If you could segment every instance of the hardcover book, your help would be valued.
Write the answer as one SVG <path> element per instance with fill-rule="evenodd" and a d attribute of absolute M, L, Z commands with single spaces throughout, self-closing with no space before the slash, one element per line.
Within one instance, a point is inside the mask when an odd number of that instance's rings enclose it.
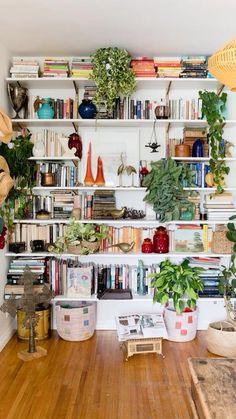
<path fill-rule="evenodd" d="M 79 297 L 91 297 L 92 281 L 92 275 L 93 273 L 92 266 L 88 266 L 90 267 L 78 267 L 68 268 L 67 275 L 67 296 L 70 297 L 76 296 Z"/>

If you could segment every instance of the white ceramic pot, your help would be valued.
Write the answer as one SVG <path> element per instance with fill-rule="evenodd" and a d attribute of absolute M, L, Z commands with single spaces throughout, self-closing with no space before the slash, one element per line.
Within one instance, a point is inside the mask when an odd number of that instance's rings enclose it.
<path fill-rule="evenodd" d="M 44 157 L 45 155 L 45 149 L 44 142 L 41 140 L 37 140 L 34 145 L 32 151 L 34 157 Z"/>
<path fill-rule="evenodd" d="M 184 312 L 180 314 L 177 314 L 176 311 L 165 308 L 164 311 L 164 318 L 168 335 L 168 340 L 178 342 L 185 342 L 193 340 L 196 336 L 197 329 L 198 313 L 197 309 L 191 312 Z"/>
<path fill-rule="evenodd" d="M 227 357 L 236 357 L 236 331 L 222 330 L 225 328 L 229 328 L 230 324 L 224 320 L 220 322 L 214 322 L 209 324 L 208 329 L 206 333 L 206 339 L 207 349 L 214 354 Z"/>

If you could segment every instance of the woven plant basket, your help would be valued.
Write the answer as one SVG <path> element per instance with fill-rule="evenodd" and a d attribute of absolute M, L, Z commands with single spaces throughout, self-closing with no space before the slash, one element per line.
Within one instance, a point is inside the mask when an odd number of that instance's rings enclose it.
<path fill-rule="evenodd" d="M 226 236 L 226 232 L 228 231 L 227 227 L 223 226 L 217 226 L 217 228 L 215 232 L 213 232 L 211 249 L 213 253 L 231 254 L 233 250 L 234 243 L 229 241 Z"/>
<path fill-rule="evenodd" d="M 84 241 L 83 240 L 81 245 L 68 245 L 67 248 L 68 252 L 74 254 L 81 254 L 84 252 L 81 250 L 87 249 L 88 251 L 88 253 L 96 253 L 99 249 L 100 245 L 100 241 L 94 242 Z"/>
<path fill-rule="evenodd" d="M 68 308 L 67 306 L 57 305 L 56 308 L 56 317 L 57 331 L 60 337 L 65 340 L 72 341 L 81 341 L 86 340 L 93 336 L 95 328 L 96 320 L 96 303 L 84 303 L 70 302 Z"/>
<path fill-rule="evenodd" d="M 229 42 L 222 48 L 216 52 L 209 58 L 208 63 L 208 69 L 213 76 L 225 85 L 229 87 L 232 91 L 236 91 L 236 38 L 235 38 Z"/>
<path fill-rule="evenodd" d="M 206 341 L 207 349 L 214 354 L 227 357 L 236 357 L 236 331 L 227 331 L 227 329 L 230 325 L 227 321 L 222 321 L 220 322 L 216 322 L 210 323 L 208 329 L 206 333 Z M 222 330 L 225 328 L 226 330 Z"/>

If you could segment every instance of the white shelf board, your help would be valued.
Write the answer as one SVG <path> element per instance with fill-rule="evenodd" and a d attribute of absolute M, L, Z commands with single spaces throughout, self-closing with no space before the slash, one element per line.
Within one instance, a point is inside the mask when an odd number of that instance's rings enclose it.
<path fill-rule="evenodd" d="M 107 253 L 103 252 L 99 253 L 95 253 L 87 255 L 79 255 L 68 253 L 62 253 L 40 252 L 24 252 L 20 253 L 6 252 L 5 255 L 7 257 L 13 257 L 24 256 L 28 257 L 31 256 L 47 257 L 51 256 L 58 257 L 78 257 L 82 260 L 87 260 L 91 259 L 95 260 L 105 258 L 112 258 L 110 259 L 129 257 L 129 258 L 140 259 L 152 258 L 152 260 L 163 258 L 175 257 L 200 257 L 198 256 L 205 257 L 230 257 L 232 254 L 211 253 L 207 253 L 201 252 L 199 253 L 195 252 L 193 253 L 189 252 L 181 253 L 175 252 L 171 252 L 163 254 L 151 253 L 140 253 L 142 252 L 134 253 L 131 252 L 127 253 L 119 252 L 121 253 Z"/>
<path fill-rule="evenodd" d="M 63 157 L 63 156 L 58 157 L 52 156 L 48 156 L 46 157 L 31 157 L 27 160 L 36 161 L 78 161 L 79 159 L 78 157 L 72 156 L 67 156 Z"/>
<path fill-rule="evenodd" d="M 153 219 L 123 219 L 115 220 L 109 219 L 111 220 L 104 219 L 98 220 L 100 219 L 84 219 L 82 220 L 76 220 L 76 222 L 81 223 L 90 224 L 88 223 L 95 224 L 101 224 L 119 226 L 125 225 L 128 226 L 130 225 L 143 227 L 148 226 L 153 226 L 158 227 L 156 226 L 171 225 L 204 225 L 227 224 L 228 220 L 223 221 L 221 220 L 211 220 L 213 221 L 205 220 L 194 220 L 186 221 L 178 220 L 166 222 L 162 222 L 162 223 L 157 220 Z M 35 219 L 22 219 L 20 220 L 14 219 L 14 224 L 68 224 L 69 219 L 47 219 L 43 220 Z M 231 222 L 236 223 L 233 219 Z"/>
<path fill-rule="evenodd" d="M 85 302 L 94 301 L 102 301 L 100 302 L 107 301 L 116 301 L 118 300 L 113 300 L 112 298 L 107 300 L 100 299 L 95 295 L 90 296 L 92 297 L 71 297 L 60 295 L 58 295 L 53 298 L 52 302 L 63 301 L 67 302 L 72 301 L 87 301 Z M 125 299 L 126 302 L 127 301 L 131 302 L 134 301 L 149 301 L 153 302 L 153 298 L 152 296 L 147 294 L 148 295 L 133 295 L 133 298 L 131 299 Z M 125 300 L 120 299 L 118 301 L 124 301 Z"/>
<path fill-rule="evenodd" d="M 83 191 L 96 191 L 100 189 L 101 190 L 106 190 L 123 191 L 129 192 L 132 191 L 141 191 L 145 192 L 147 188 L 141 187 L 133 187 L 129 186 L 127 187 L 111 186 L 95 187 L 97 186 L 86 187 L 88 186 L 70 187 L 58 187 L 60 186 L 54 187 L 56 186 L 48 187 L 38 186 L 33 188 L 33 191 L 53 190 L 64 190 Z"/>
<path fill-rule="evenodd" d="M 209 161 L 210 159 L 210 157 L 177 157 L 173 156 L 170 158 L 176 161 L 181 161 L 198 162 L 202 162 Z M 236 161 L 236 157 L 227 157 L 229 158 L 218 159 L 218 161 Z"/>
<path fill-rule="evenodd" d="M 216 188 L 214 187 L 184 187 L 183 189 L 187 191 L 199 191 L 208 192 L 212 192 L 216 191 Z M 225 186 L 224 191 L 236 191 L 236 188 L 234 187 L 226 187 Z"/>

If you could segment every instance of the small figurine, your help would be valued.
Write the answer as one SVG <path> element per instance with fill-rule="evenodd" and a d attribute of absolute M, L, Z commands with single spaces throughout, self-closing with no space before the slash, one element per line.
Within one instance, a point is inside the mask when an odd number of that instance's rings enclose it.
<path fill-rule="evenodd" d="M 225 143 L 225 151 L 224 149 L 225 153 L 225 157 L 232 157 L 232 154 L 229 150 L 230 148 L 234 146 L 235 145 L 231 142 L 226 140 Z"/>
<path fill-rule="evenodd" d="M 80 135 L 77 134 L 77 133 L 73 133 L 69 135 L 68 144 L 69 149 L 76 148 L 74 155 L 80 159 L 82 158 L 82 143 Z"/>
<path fill-rule="evenodd" d="M 116 247 L 118 247 L 122 252 L 126 253 L 130 252 L 133 248 L 135 243 L 133 240 L 131 243 L 127 243 L 123 242 L 108 246 L 107 248 Z"/>

